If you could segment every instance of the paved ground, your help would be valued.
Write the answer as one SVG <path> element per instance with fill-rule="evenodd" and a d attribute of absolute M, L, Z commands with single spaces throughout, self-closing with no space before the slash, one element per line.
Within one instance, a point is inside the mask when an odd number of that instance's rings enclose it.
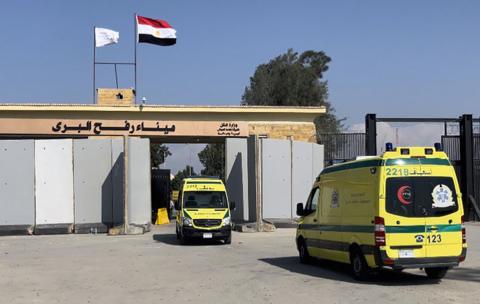
<path fill-rule="evenodd" d="M 312 265 L 299 265 L 294 244 L 294 229 L 280 229 L 272 233 L 234 233 L 232 245 L 202 244 L 179 246 L 175 239 L 173 226 L 164 226 L 142 236 L 71 235 L 16 237 L 0 237 L 0 303 L 232 303 L 299 303 L 305 301 L 326 303 L 480 303 L 480 226 L 468 226 L 468 236 L 470 245 L 467 261 L 459 268 L 452 270 L 442 282 L 434 282 L 427 279 L 422 272 L 416 270 L 403 273 L 386 272 L 370 282 L 360 283 L 352 280 L 346 267 L 340 264 L 323 262 Z"/>

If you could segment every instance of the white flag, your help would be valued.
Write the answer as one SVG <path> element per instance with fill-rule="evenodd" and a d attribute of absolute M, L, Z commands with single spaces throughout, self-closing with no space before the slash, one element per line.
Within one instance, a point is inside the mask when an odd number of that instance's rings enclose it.
<path fill-rule="evenodd" d="M 95 46 L 98 47 L 102 47 L 107 45 L 114 44 L 118 43 L 119 37 L 119 32 L 104 28 L 95 28 Z"/>

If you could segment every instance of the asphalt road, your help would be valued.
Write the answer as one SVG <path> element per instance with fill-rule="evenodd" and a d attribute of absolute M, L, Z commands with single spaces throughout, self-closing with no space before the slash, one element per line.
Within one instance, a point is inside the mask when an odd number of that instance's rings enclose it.
<path fill-rule="evenodd" d="M 178 246 L 172 225 L 156 228 L 150 233 L 139 236 L 73 235 L 0 237 L 0 303 L 213 303 L 423 303 L 480 303 L 480 225 L 467 225 L 469 248 L 466 262 L 459 267 L 450 271 L 442 281 L 429 281 L 422 271 L 416 270 L 399 273 L 388 271 L 382 273 L 369 282 L 356 282 L 350 276 L 348 266 L 329 262 L 318 262 L 313 265 L 300 265 L 294 243 L 295 229 L 280 229 L 271 233 L 234 233 L 231 246 L 218 243 L 198 243 L 186 246 Z"/>

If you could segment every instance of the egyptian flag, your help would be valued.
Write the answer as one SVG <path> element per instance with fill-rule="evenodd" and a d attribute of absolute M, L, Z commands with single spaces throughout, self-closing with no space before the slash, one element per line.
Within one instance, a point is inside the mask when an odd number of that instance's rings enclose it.
<path fill-rule="evenodd" d="M 176 42 L 176 32 L 167 21 L 161 20 L 152 19 L 140 16 L 137 16 L 137 23 L 138 43 L 149 43 L 158 45 L 167 46 L 174 45 Z"/>

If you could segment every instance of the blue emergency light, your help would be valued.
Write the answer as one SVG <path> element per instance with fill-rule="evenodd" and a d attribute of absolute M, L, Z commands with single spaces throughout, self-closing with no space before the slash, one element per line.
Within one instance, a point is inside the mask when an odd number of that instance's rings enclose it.
<path fill-rule="evenodd" d="M 442 144 L 437 142 L 438 143 L 434 143 L 434 147 L 436 151 L 443 151 L 443 149 Z"/>
<path fill-rule="evenodd" d="M 386 145 L 386 151 L 393 151 L 393 144 L 389 142 L 387 142 Z"/>

